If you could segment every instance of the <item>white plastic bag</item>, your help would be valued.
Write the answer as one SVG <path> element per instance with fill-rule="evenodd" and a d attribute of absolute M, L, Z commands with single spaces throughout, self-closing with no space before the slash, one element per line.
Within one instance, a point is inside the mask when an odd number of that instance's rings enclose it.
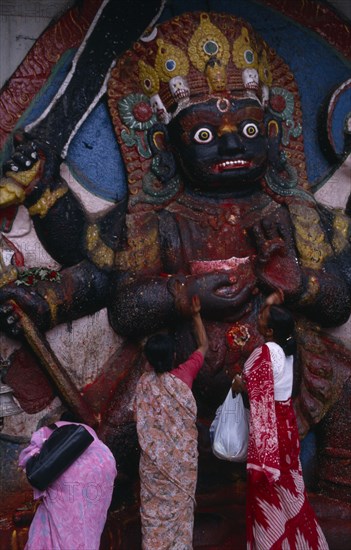
<path fill-rule="evenodd" d="M 233 397 L 231 388 L 224 402 L 217 410 L 215 417 L 210 428 L 210 434 L 212 442 L 212 448 L 213 452 L 218 458 L 235 462 L 244 462 L 247 457 L 247 453 L 249 433 L 249 410 L 244 407 L 242 396 L 240 393 Z"/>

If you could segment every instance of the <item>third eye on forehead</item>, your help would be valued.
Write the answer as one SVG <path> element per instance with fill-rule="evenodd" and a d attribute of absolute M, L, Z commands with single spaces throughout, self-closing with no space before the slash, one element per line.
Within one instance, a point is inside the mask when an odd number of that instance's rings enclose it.
<path fill-rule="evenodd" d="M 260 123 L 264 120 L 264 113 L 259 107 L 251 105 L 242 107 L 236 110 L 231 110 L 225 113 L 221 113 L 214 107 L 210 108 L 208 107 L 195 106 L 191 108 L 185 113 L 184 112 L 180 118 L 180 122 L 183 130 L 189 132 L 196 126 L 202 124 L 207 124 L 213 126 L 218 126 L 225 122 L 231 125 L 236 126 L 245 120 L 257 121 L 255 122 Z"/>

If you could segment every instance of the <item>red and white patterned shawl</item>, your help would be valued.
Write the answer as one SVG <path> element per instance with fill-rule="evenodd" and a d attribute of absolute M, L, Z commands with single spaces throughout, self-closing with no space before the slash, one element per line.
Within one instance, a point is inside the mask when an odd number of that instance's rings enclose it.
<path fill-rule="evenodd" d="M 272 366 L 269 348 L 266 344 L 254 350 L 246 362 L 243 371 L 247 387 L 250 404 L 250 423 L 249 442 L 247 464 L 247 470 L 251 471 L 252 475 L 258 477 L 265 475 L 270 482 L 278 481 L 280 474 L 280 466 L 277 423 L 275 408 L 274 393 L 274 386 Z"/>

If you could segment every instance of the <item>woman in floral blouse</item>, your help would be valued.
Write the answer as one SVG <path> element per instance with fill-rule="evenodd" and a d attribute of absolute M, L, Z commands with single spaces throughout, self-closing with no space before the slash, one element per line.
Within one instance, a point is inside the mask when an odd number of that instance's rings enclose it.
<path fill-rule="evenodd" d="M 135 412 L 139 442 L 141 449 L 140 470 L 141 495 L 142 548 L 145 550 L 180 549 L 184 550 L 192 548 L 195 494 L 197 476 L 197 463 L 198 459 L 196 417 L 197 411 L 196 403 L 191 390 L 193 381 L 202 366 L 208 346 L 206 334 L 200 314 L 200 301 L 195 295 L 189 305 L 197 348 L 184 363 L 174 368 L 174 341 L 168 334 L 157 334 L 149 338 L 144 348 L 144 352 L 149 364 L 149 371 L 142 375 L 137 386 L 135 404 Z M 176 302 L 178 311 L 185 313 L 185 288 L 178 284 L 175 291 Z"/>

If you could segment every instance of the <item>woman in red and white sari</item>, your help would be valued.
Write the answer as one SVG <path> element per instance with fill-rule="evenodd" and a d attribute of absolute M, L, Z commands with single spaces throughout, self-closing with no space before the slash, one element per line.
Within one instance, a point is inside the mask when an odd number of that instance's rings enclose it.
<path fill-rule="evenodd" d="M 293 354 L 295 346 L 294 333 L 294 321 L 290 312 L 280 305 L 283 299 L 282 293 L 278 291 L 268 297 L 261 310 L 258 321 L 258 327 L 266 342 L 263 346 L 254 350 L 244 366 L 243 376 L 250 402 L 250 431 L 247 464 L 248 480 L 247 503 L 247 549 L 254 550 L 326 550 L 328 546 L 306 494 L 299 455 L 300 445 L 296 420 L 291 398 L 293 381 Z"/>

